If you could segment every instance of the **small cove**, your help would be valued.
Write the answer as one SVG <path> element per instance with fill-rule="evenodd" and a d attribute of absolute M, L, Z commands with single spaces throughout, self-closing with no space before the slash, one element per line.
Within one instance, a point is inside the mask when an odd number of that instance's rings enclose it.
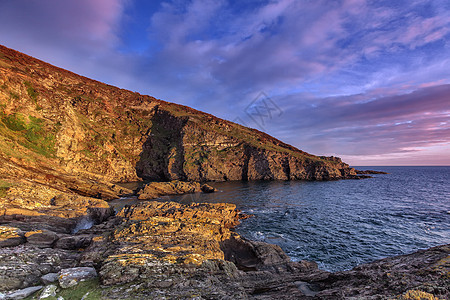
<path fill-rule="evenodd" d="M 194 202 L 206 202 L 215 203 L 224 202 L 233 203 L 243 212 L 255 215 L 255 217 L 245 220 L 235 230 L 246 238 L 277 244 L 294 260 L 308 259 L 318 262 L 321 268 L 331 271 L 347 270 L 357 265 L 385 257 L 404 254 L 450 242 L 450 167 L 366 167 L 371 169 L 390 172 L 385 175 L 374 175 L 373 179 L 318 182 L 288 181 L 254 182 L 231 182 L 211 183 L 220 191 L 212 194 L 201 193 L 160 197 L 157 201 L 174 201 L 186 204 Z M 135 196 L 110 202 L 118 211 L 123 205 L 139 203 Z"/>

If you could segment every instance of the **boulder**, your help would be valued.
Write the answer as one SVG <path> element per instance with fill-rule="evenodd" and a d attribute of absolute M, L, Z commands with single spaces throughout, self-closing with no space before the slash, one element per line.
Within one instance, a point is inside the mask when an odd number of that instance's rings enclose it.
<path fill-rule="evenodd" d="M 81 281 L 83 281 L 97 277 L 97 273 L 95 269 L 91 267 L 78 267 L 74 268 L 64 269 L 59 272 L 59 283 L 62 288 L 68 288 L 76 285 Z"/>
<path fill-rule="evenodd" d="M 11 300 L 22 299 L 23 299 L 33 294 L 43 288 L 42 286 L 35 286 L 33 287 L 29 287 L 24 289 L 18 290 L 8 293 L 5 295 L 5 299 Z"/>
<path fill-rule="evenodd" d="M 59 238 L 55 245 L 55 248 L 59 248 L 69 250 L 74 250 L 88 247 L 90 245 L 92 238 L 90 235 L 75 235 L 71 236 L 66 236 Z"/>
<path fill-rule="evenodd" d="M 13 247 L 21 244 L 25 242 L 26 240 L 24 236 L 22 231 L 18 228 L 7 226 L 0 226 L 0 248 L 3 247 Z"/>
<path fill-rule="evenodd" d="M 25 237 L 26 237 L 28 243 L 34 246 L 42 248 L 47 248 L 52 247 L 54 243 L 58 240 L 58 236 L 55 232 L 47 230 L 37 230 L 35 231 L 30 231 L 25 233 Z"/>
<path fill-rule="evenodd" d="M 207 184 L 203 184 L 201 187 L 201 191 L 204 193 L 212 193 L 217 191 L 217 189 Z"/>
<path fill-rule="evenodd" d="M 43 275 L 41 278 L 42 283 L 47 284 L 53 283 L 54 282 L 58 280 L 58 273 L 50 273 Z"/>

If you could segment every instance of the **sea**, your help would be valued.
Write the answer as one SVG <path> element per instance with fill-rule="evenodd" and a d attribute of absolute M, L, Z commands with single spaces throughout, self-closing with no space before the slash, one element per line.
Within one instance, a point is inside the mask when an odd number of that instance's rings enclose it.
<path fill-rule="evenodd" d="M 348 270 L 358 265 L 386 257 L 410 253 L 438 245 L 450 243 L 450 167 L 388 167 L 360 166 L 356 169 L 383 171 L 390 174 L 376 174 L 367 179 L 313 182 L 299 181 L 266 181 L 210 183 L 220 191 L 210 194 L 198 193 L 179 196 L 165 196 L 158 200 L 165 201 L 176 201 L 181 203 L 202 202 L 218 203 L 224 202 L 237 204 L 237 208 L 253 217 L 243 220 L 235 230 L 243 237 L 279 245 L 293 261 L 308 260 L 317 262 L 320 268 L 330 271 Z"/>

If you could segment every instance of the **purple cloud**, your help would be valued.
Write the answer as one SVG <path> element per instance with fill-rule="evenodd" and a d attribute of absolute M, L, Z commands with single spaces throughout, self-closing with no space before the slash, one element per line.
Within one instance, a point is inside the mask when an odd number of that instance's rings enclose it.
<path fill-rule="evenodd" d="M 311 153 L 347 155 L 353 160 L 359 154 L 376 156 L 383 154 L 398 159 L 398 153 L 414 153 L 430 151 L 442 151 L 448 129 L 448 111 L 444 110 L 450 82 L 450 8 L 445 1 L 418 0 L 402 3 L 358 0 L 326 1 L 301 1 L 287 0 L 240 2 L 199 0 L 185 1 L 162 1 L 157 5 L 135 0 L 64 1 L 50 0 L 33 1 L 17 0 L 0 2 L 0 35 L 5 45 L 92 78 L 167 100 L 187 105 L 232 120 L 241 116 L 246 106 L 263 90 L 286 112 L 282 118 L 270 122 L 264 130 Z M 143 32 L 147 32 L 145 47 L 124 48 L 125 36 L 134 34 L 125 25 L 136 17 L 128 8 L 144 11 Z"/>
<path fill-rule="evenodd" d="M 389 96 L 366 101 L 372 95 L 361 95 L 342 97 L 318 99 L 314 108 L 308 107 L 309 99 L 302 101 L 300 95 L 285 99 L 279 99 L 278 103 L 283 107 L 283 103 L 289 103 L 291 106 L 285 106 L 285 118 L 290 121 L 289 125 L 283 120 L 274 120 L 273 129 L 280 128 L 282 132 L 292 137 L 291 142 L 300 148 L 304 145 L 311 145 L 325 153 L 345 155 L 373 155 L 381 153 L 401 153 L 418 151 L 418 148 L 429 147 L 440 145 L 450 145 L 450 109 L 449 105 L 450 97 L 450 84 L 421 89 L 410 94 Z M 294 132 L 302 133 L 292 138 Z M 297 107 L 291 103 L 298 103 Z M 318 143 L 314 141 L 322 141 Z"/>

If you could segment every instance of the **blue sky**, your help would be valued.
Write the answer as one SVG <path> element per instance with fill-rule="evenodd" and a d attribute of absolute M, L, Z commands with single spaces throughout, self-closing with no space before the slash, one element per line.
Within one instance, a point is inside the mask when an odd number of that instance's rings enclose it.
<path fill-rule="evenodd" d="M 305 151 L 320 155 L 336 155 L 353 165 L 450 165 L 450 1 L 372 1 L 358 0 L 326 1 L 287 0 L 269 1 L 212 1 L 202 0 L 180 1 L 108 0 L 34 0 L 0 1 L 0 43 L 74 72 L 111 84 L 169 101 L 187 105 L 206 112 L 262 130 Z M 267 109 L 267 104 L 273 108 L 256 117 L 248 107 Z"/>

